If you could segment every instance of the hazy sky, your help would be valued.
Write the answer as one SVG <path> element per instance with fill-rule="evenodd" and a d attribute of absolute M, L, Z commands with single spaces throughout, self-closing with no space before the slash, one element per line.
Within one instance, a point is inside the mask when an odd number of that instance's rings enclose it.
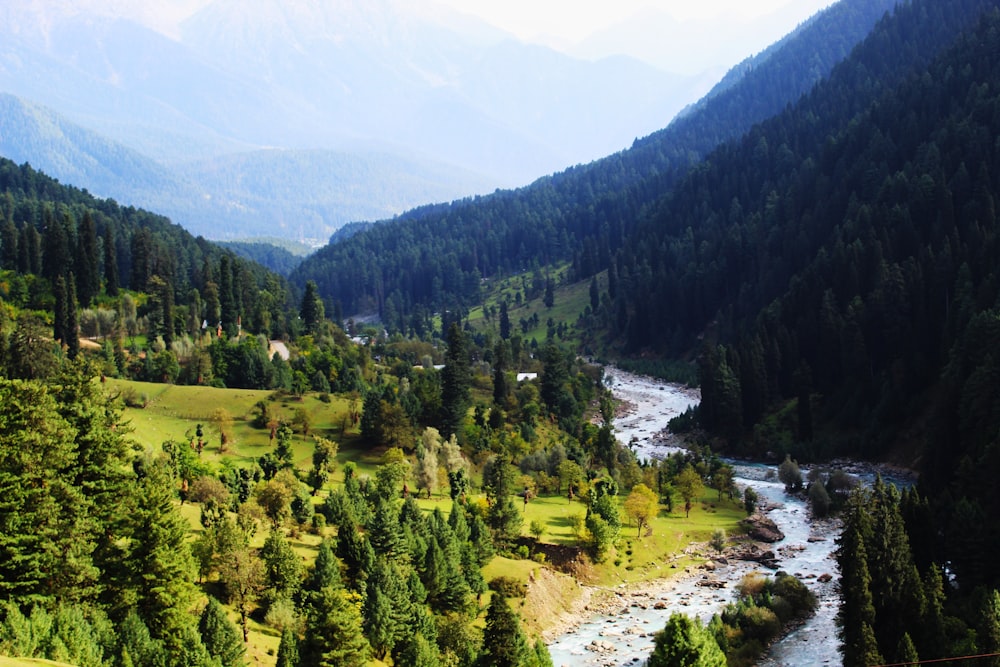
<path fill-rule="evenodd" d="M 744 19 L 770 14 L 782 8 L 800 8 L 802 19 L 831 4 L 832 0 L 565 0 L 437 0 L 467 13 L 483 17 L 495 25 L 526 39 L 544 35 L 571 41 L 579 41 L 598 30 L 623 21 L 645 9 L 654 9 L 667 13 L 680 20 L 733 18 Z"/>
<path fill-rule="evenodd" d="M 712 41 L 712 25 L 720 28 L 715 36 L 719 41 L 738 42 L 728 44 L 729 52 L 720 57 L 719 63 L 735 64 L 737 60 L 761 50 L 792 30 L 797 24 L 834 2 L 828 0 L 436 0 L 461 11 L 477 16 L 525 40 L 538 42 L 579 55 L 603 56 L 619 52 L 652 62 L 667 64 L 679 49 L 689 51 L 700 43 L 710 49 L 719 49 L 719 44 L 707 45 L 704 40 Z M 674 34 L 664 38 L 688 44 L 677 44 L 672 57 L 669 44 L 656 45 L 659 22 L 651 19 L 663 13 L 680 22 L 690 22 L 691 29 L 687 35 Z M 578 43 L 623 24 L 627 25 L 610 37 L 605 34 L 599 46 L 591 43 L 586 53 L 575 47 Z M 753 34 L 739 34 L 738 25 L 753 23 Z M 630 30 L 636 33 L 630 40 Z"/>

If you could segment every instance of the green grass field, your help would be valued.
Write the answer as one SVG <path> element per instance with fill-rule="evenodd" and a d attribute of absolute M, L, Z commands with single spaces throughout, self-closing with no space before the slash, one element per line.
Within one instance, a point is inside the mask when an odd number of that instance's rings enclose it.
<path fill-rule="evenodd" d="M 552 308 L 546 307 L 541 296 L 516 306 L 513 294 L 521 288 L 521 276 L 504 279 L 491 285 L 488 294 L 484 300 L 486 305 L 495 308 L 499 313 L 499 304 L 504 298 L 508 298 L 509 306 L 508 314 L 511 324 L 512 330 L 522 336 L 525 341 L 529 341 L 533 338 L 540 344 L 547 339 L 547 323 L 550 318 L 556 323 L 564 322 L 570 327 L 565 341 L 571 346 L 579 343 L 579 335 L 574 326 L 579 317 L 590 304 L 589 290 L 590 284 L 589 280 L 568 284 L 561 284 L 561 280 L 568 270 L 568 266 L 562 266 L 553 273 L 558 285 L 554 292 L 554 304 Z M 497 314 L 490 319 L 486 318 L 482 306 L 478 306 L 470 311 L 468 319 L 473 328 L 492 330 L 499 333 L 499 319 Z M 538 325 L 529 327 L 526 332 L 522 330 L 519 323 L 523 319 L 528 322 L 537 313 Z"/>
<path fill-rule="evenodd" d="M 158 451 L 164 440 L 189 441 L 200 422 L 208 444 L 203 453 L 204 460 L 216 463 L 227 457 L 239 464 L 251 462 L 272 449 L 268 429 L 257 429 L 251 425 L 257 402 L 265 401 L 273 414 L 290 420 L 298 409 L 306 411 L 311 425 L 310 436 L 297 432 L 293 438 L 296 466 L 303 471 L 310 467 L 313 448 L 312 432 L 339 442 L 338 463 L 331 485 L 342 484 L 344 463 L 354 461 L 361 475 L 372 475 L 385 451 L 362 444 L 356 427 L 348 425 L 349 399 L 333 396 L 328 404 L 311 394 L 299 399 L 266 391 L 234 390 L 107 380 L 107 390 L 145 397 L 145 407 L 126 407 L 124 414 L 132 429 L 131 437 L 149 450 Z M 718 527 L 734 535 L 744 511 L 732 501 L 716 502 L 716 493 L 708 489 L 700 502 L 694 504 L 689 519 L 679 509 L 670 514 L 662 512 L 651 523 L 652 533 L 639 536 L 623 513 L 621 540 L 606 562 L 592 568 L 592 585 L 609 586 L 667 577 L 691 564 L 695 558 L 683 554 L 692 544 L 707 542 Z M 542 496 L 520 506 L 523 513 L 522 535 L 529 536 L 531 523 L 537 520 L 544 528 L 540 541 L 569 547 L 580 543 L 574 531 L 574 518 L 586 516 L 586 505 L 578 500 L 570 501 L 564 496 Z M 487 581 L 502 574 L 528 583 L 544 565 L 534 561 L 496 557 L 483 571 Z M 248 656 L 253 664 L 272 665 L 279 638 L 271 628 L 252 623 Z M 322 536 L 300 530 L 289 539 L 306 566 L 311 564 Z M 220 452 L 218 431 L 212 425 L 212 414 L 221 407 L 232 416 L 234 438 L 226 452 Z M 419 506 L 428 513 L 438 509 L 447 515 L 453 505 L 444 486 L 428 498 L 418 498 Z M 201 530 L 199 506 L 186 504 L 180 508 L 195 535 Z M 534 632 L 544 628 L 545 618 L 525 619 Z M 53 663 L 0 661 L 0 667 Z M 329 489 L 318 493 L 314 502 L 321 503 Z M 254 542 L 262 543 L 267 531 L 260 531 Z M 484 610 L 489 601 L 488 594 L 481 601 Z M 571 586 L 561 584 L 569 596 Z"/>

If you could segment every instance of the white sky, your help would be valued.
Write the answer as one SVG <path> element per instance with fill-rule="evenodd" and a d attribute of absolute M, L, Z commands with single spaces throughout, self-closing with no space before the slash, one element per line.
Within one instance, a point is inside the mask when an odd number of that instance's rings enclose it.
<path fill-rule="evenodd" d="M 623 21 L 646 9 L 655 9 L 669 14 L 678 20 L 747 19 L 772 13 L 784 7 L 794 9 L 801 20 L 832 3 L 834 0 L 437 0 L 442 3 L 469 14 L 479 16 L 491 23 L 526 40 L 534 40 L 541 36 L 547 41 L 579 42 L 594 32 Z"/>

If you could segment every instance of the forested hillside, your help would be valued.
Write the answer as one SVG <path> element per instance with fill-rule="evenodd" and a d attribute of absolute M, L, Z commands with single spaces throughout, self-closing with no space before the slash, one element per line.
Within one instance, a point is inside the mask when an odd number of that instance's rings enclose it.
<path fill-rule="evenodd" d="M 929 38 L 925 29 L 955 20 L 959 4 L 972 16 L 993 3 L 914 3 L 903 8 L 803 102 L 711 154 L 645 220 L 614 261 L 622 286 L 609 322 L 633 350 L 650 349 L 669 356 L 686 352 L 706 330 L 708 344 L 702 356 L 703 424 L 735 441 L 773 448 L 773 433 L 752 429 L 773 400 L 819 394 L 826 397 L 826 416 L 852 436 L 835 448 L 873 456 L 883 454 L 900 427 L 912 417 L 923 392 L 937 382 L 950 350 L 976 312 L 992 306 L 992 210 L 993 174 L 991 88 L 995 83 L 986 50 L 990 31 L 980 32 L 984 50 L 976 54 L 968 44 L 926 66 Z M 876 75 L 882 69 L 909 73 L 900 85 L 890 86 Z M 798 441 L 814 441 L 804 399 Z M 833 443 L 813 442 L 803 454 L 834 454 Z"/>
<path fill-rule="evenodd" d="M 277 339 L 301 331 L 301 323 L 288 315 L 298 310 L 285 279 L 189 233 L 161 216 L 94 197 L 82 190 L 65 185 L 29 167 L 0 158 L 0 298 L 7 308 L 0 323 L 3 347 L 12 350 L 3 360 L 10 377 L 41 377 L 53 362 L 51 345 L 41 344 L 51 335 L 73 359 L 84 339 L 103 348 L 105 373 L 145 379 L 209 383 L 214 377 L 244 386 L 252 381 L 223 372 L 222 364 L 210 362 L 208 349 L 193 344 L 210 332 L 251 333 Z M 252 352 L 262 366 L 268 363 L 266 346 Z M 214 352 L 217 358 L 230 345 L 219 336 Z M 254 364 L 233 364 L 242 374 Z"/>
<path fill-rule="evenodd" d="M 790 452 L 799 458 L 824 459 L 843 454 L 898 461 L 922 470 L 919 487 L 902 494 L 881 484 L 852 500 L 839 552 L 845 597 L 841 612 L 845 665 L 869 665 L 999 651 L 997 572 L 987 564 L 1000 545 L 1000 494 L 991 480 L 996 471 L 1000 425 L 1000 375 L 995 348 L 1000 336 L 1000 249 L 995 204 L 1000 188 L 1000 158 L 995 140 L 1000 121 L 1000 9 L 994 1 L 906 4 L 805 100 L 716 151 L 649 213 L 613 261 L 621 285 L 609 322 L 632 350 L 674 355 L 698 346 L 702 401 L 697 413 L 702 427 L 733 451 L 757 454 Z M 949 25 L 956 37 L 937 57 L 927 30 Z M 957 17 L 976 17 L 965 33 L 957 34 Z"/>
<path fill-rule="evenodd" d="M 494 278 L 560 261 L 573 260 L 577 278 L 585 278 L 608 267 L 611 254 L 620 248 L 642 210 L 662 194 L 694 163 L 721 141 L 738 136 L 804 94 L 860 41 L 894 1 L 845 0 L 822 13 L 750 72 L 743 70 L 741 81 L 716 96 L 704 106 L 660 132 L 637 142 L 631 149 L 588 165 L 575 167 L 523 188 L 445 205 L 422 207 L 390 222 L 378 224 L 316 253 L 291 275 L 294 282 L 315 281 L 329 306 L 339 302 L 345 314 L 378 313 L 390 329 L 405 330 L 412 314 L 446 309 L 459 310 L 480 303 L 481 278 Z"/>

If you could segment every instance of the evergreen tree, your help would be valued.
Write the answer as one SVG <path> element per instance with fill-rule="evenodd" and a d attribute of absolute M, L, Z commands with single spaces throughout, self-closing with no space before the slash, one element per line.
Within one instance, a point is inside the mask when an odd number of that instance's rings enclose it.
<path fill-rule="evenodd" d="M 839 618 L 844 664 L 848 667 L 876 664 L 866 661 L 877 648 L 872 646 L 874 635 L 872 628 L 875 622 L 875 609 L 870 591 L 871 582 L 865 537 L 871 530 L 871 521 L 865 506 L 866 495 L 860 489 L 852 495 L 845 513 L 845 523 L 838 547 L 837 558 L 841 571 L 843 596 L 841 602 Z"/>
<path fill-rule="evenodd" d="M 458 322 L 453 322 L 447 330 L 447 350 L 445 358 L 445 366 L 441 373 L 441 435 L 446 438 L 460 432 L 471 401 L 471 371 L 470 356 L 465 335 Z"/>
<path fill-rule="evenodd" d="M 315 281 L 310 280 L 306 282 L 305 289 L 300 308 L 300 315 L 306 332 L 312 334 L 317 333 L 319 326 L 324 319 L 324 307 L 321 299 L 318 293 L 318 289 Z"/>
<path fill-rule="evenodd" d="M 66 346 L 67 352 L 67 357 L 72 360 L 76 358 L 79 353 L 80 348 L 79 335 L 79 317 L 77 305 L 77 296 L 75 276 L 71 273 L 68 280 L 67 287 L 67 293 L 65 323 L 66 327 L 63 342 Z"/>
<path fill-rule="evenodd" d="M 75 258 L 75 273 L 77 281 L 77 291 L 80 304 L 85 308 L 89 307 L 93 299 L 100 290 L 100 261 L 96 229 L 91 213 L 88 209 L 84 214 L 78 228 L 78 240 Z"/>
<path fill-rule="evenodd" d="M 94 599 L 99 574 L 92 562 L 93 540 L 86 534 L 94 528 L 87 512 L 88 504 L 70 477 L 74 462 L 76 430 L 60 414 L 53 396 L 39 383 L 0 379 L 0 489 L 0 597 L 23 605 L 55 595 L 65 600 Z"/>
<path fill-rule="evenodd" d="M 218 659 L 224 667 L 241 667 L 246 664 L 244 659 L 245 648 L 238 631 L 227 615 L 221 604 L 213 597 L 209 596 L 209 601 L 201 615 L 198 628 L 200 633 L 202 642 L 210 655 Z"/>
<path fill-rule="evenodd" d="M 55 278 L 53 286 L 54 301 L 53 322 L 53 338 L 58 341 L 66 345 L 70 327 L 69 316 L 69 295 L 67 282 L 63 276 L 60 275 Z"/>
<path fill-rule="evenodd" d="M 230 257 L 224 254 L 220 259 L 218 294 L 221 322 L 226 334 L 231 337 L 236 335 L 239 312 L 234 286 L 234 270 L 233 263 Z"/>
<path fill-rule="evenodd" d="M 726 667 L 726 658 L 712 634 L 700 624 L 697 618 L 692 618 L 682 614 L 672 613 L 663 630 L 655 635 L 654 650 L 647 662 L 649 667 Z"/>
<path fill-rule="evenodd" d="M 483 472 L 483 484 L 489 503 L 487 520 L 495 544 L 509 547 L 520 535 L 523 519 L 521 510 L 514 504 L 512 496 L 514 481 L 517 477 L 517 470 L 501 457 L 495 456 L 488 461 Z"/>
<path fill-rule="evenodd" d="M 277 652 L 277 658 L 275 667 L 299 667 L 300 661 L 298 646 L 299 641 L 291 627 L 286 626 L 283 630 Z"/>
<path fill-rule="evenodd" d="M 105 290 L 108 296 L 114 297 L 117 296 L 120 285 L 117 244 L 114 224 L 108 224 L 105 228 L 104 234 L 102 238 L 104 255 L 103 258 L 103 265 Z"/>
<path fill-rule="evenodd" d="M 1000 653 L 1000 592 L 993 588 L 985 596 L 981 604 L 977 628 L 977 648 L 981 653 L 995 654 L 984 663 L 990 667 L 1000 667 L 1000 656 L 995 655 Z"/>
<path fill-rule="evenodd" d="M 511 610 L 504 596 L 498 592 L 494 592 L 486 616 L 482 650 L 478 663 L 482 667 L 529 667 L 532 661 L 532 652 L 528 645 L 517 615 Z"/>
<path fill-rule="evenodd" d="M 505 299 L 500 302 L 499 329 L 501 339 L 505 341 L 509 340 L 511 333 L 511 326 L 508 309 L 507 300 Z"/>
<path fill-rule="evenodd" d="M 18 241 L 19 234 L 12 217 L 8 214 L 5 218 L 2 227 L 0 227 L 0 268 L 11 270 L 17 270 L 18 266 Z"/>
<path fill-rule="evenodd" d="M 342 588 L 325 587 L 318 592 L 309 595 L 306 611 L 306 630 L 300 649 L 300 667 L 366 667 L 370 653 L 370 647 L 362 632 L 362 621 L 355 597 Z"/>
<path fill-rule="evenodd" d="M 306 591 L 317 592 L 325 587 L 338 588 L 342 586 L 339 561 L 334 553 L 333 546 L 329 539 L 325 539 L 319 546 L 313 569 L 303 586 Z"/>
<path fill-rule="evenodd" d="M 510 388 L 507 376 L 509 361 L 508 346 L 502 340 L 497 342 L 494 350 L 493 367 L 493 396 L 494 404 L 499 407 L 505 405 L 510 392 Z"/>
<path fill-rule="evenodd" d="M 44 276 L 54 282 L 57 276 L 66 275 L 72 268 L 74 264 L 70 241 L 68 212 L 61 218 L 57 218 L 50 208 L 47 206 L 43 214 L 44 246 Z"/>
<path fill-rule="evenodd" d="M 295 552 L 280 530 L 271 530 L 259 554 L 264 566 L 266 603 L 269 606 L 282 599 L 291 600 L 297 595 L 301 587 L 303 577 L 301 559 Z"/>
<path fill-rule="evenodd" d="M 909 633 L 904 633 L 899 642 L 895 656 L 895 662 L 903 664 L 909 667 L 917 667 L 920 661 L 918 654 Z"/>
<path fill-rule="evenodd" d="M 129 609 L 118 628 L 118 637 L 121 650 L 121 661 L 123 665 L 130 664 L 136 667 L 148 665 L 152 667 L 166 667 L 168 663 L 168 657 L 163 642 L 152 637 L 148 628 L 135 609 Z"/>
<path fill-rule="evenodd" d="M 467 606 L 470 589 L 463 573 L 461 551 L 452 531 L 439 513 L 431 520 L 432 532 L 423 563 L 423 574 L 422 581 L 426 589 L 428 602 L 436 613 L 464 610 Z"/>
<path fill-rule="evenodd" d="M 146 468 L 135 497 L 143 499 L 133 507 L 129 519 L 128 548 L 123 559 L 127 579 L 121 595 L 135 598 L 137 610 L 155 638 L 162 639 L 170 651 L 184 643 L 184 627 L 190 627 L 188 611 L 197 592 L 194 585 L 195 565 L 187 539 L 189 527 L 174 503 L 175 495 L 172 488 L 172 479 L 161 463 L 155 462 Z"/>

